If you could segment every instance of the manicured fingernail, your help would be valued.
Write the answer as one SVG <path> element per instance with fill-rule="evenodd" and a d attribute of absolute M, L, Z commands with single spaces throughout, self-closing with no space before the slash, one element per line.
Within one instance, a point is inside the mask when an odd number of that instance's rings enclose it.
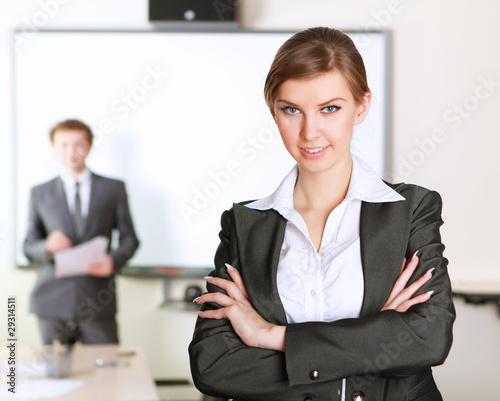
<path fill-rule="evenodd" d="M 212 276 L 205 276 L 204 279 L 206 280 L 210 280 L 214 277 Z"/>
<path fill-rule="evenodd" d="M 412 259 L 416 257 L 418 252 L 420 251 L 418 250 L 413 254 Z"/>
<path fill-rule="evenodd" d="M 432 275 L 432 274 L 435 269 L 436 268 L 433 268 L 429 269 L 426 273 L 426 275 Z"/>
<path fill-rule="evenodd" d="M 225 263 L 225 265 L 227 269 L 228 270 L 233 271 L 231 270 L 235 270 L 235 268 L 229 264 L 227 263 Z"/>
<path fill-rule="evenodd" d="M 197 297 L 191 301 L 194 303 L 196 303 L 196 301 L 201 297 Z"/>
<path fill-rule="evenodd" d="M 426 293 L 430 298 L 434 292 L 432 289 L 431 291 L 429 291 Z"/>

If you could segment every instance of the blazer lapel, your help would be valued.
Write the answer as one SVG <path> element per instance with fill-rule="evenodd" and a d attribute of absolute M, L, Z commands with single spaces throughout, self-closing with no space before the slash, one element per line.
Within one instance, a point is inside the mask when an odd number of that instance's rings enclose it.
<path fill-rule="evenodd" d="M 364 298 L 360 316 L 364 316 L 378 312 L 384 304 L 399 274 L 406 251 L 409 227 L 408 215 L 409 201 L 399 201 L 398 202 L 374 203 L 363 202 L 361 207 L 360 226 L 360 233 L 361 255 L 364 277 Z"/>
<path fill-rule="evenodd" d="M 364 278 L 364 297 L 360 317 L 380 312 L 399 274 L 406 251 L 409 228 L 408 211 L 409 201 L 374 203 L 363 202 L 361 207 L 360 228 L 361 255 Z M 286 316 L 278 292 L 276 280 L 279 257 L 286 227 L 286 220 L 274 210 L 262 211 L 251 209 L 239 204 L 234 204 L 236 243 L 240 260 L 240 266 L 244 281 L 255 308 L 269 321 L 279 324 L 286 324 Z"/>
<path fill-rule="evenodd" d="M 238 249 L 240 267 L 247 290 L 255 308 L 266 320 L 278 324 L 286 324 L 286 316 L 278 292 L 276 280 L 278 263 L 287 221 L 277 212 L 273 210 L 258 211 L 236 203 L 233 207 L 235 219 L 235 229 L 236 245 Z"/>

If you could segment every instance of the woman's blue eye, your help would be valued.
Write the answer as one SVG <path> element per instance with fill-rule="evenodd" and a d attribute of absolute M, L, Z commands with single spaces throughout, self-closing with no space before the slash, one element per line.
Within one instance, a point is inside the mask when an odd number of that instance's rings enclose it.
<path fill-rule="evenodd" d="M 281 109 L 281 110 L 288 114 L 295 114 L 299 113 L 299 109 L 294 107 L 287 106 Z"/>
<path fill-rule="evenodd" d="M 327 106 L 322 109 L 322 110 L 327 113 L 332 113 L 336 111 L 341 108 L 334 106 Z"/>

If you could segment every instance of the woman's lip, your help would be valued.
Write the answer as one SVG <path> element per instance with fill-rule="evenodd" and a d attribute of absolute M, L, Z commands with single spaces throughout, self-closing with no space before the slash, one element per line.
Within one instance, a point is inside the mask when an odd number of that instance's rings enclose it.
<path fill-rule="evenodd" d="M 306 158 L 313 159 L 321 157 L 327 150 L 329 146 L 328 146 L 323 147 L 305 148 L 300 148 L 301 152 Z M 314 152 L 309 151 L 314 149 Z"/>

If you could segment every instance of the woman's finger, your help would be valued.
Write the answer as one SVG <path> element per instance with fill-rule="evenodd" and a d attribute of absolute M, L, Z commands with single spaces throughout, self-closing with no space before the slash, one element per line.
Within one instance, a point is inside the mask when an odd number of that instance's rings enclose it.
<path fill-rule="evenodd" d="M 199 311 L 198 315 L 199 315 L 200 318 L 209 319 L 228 319 L 227 315 L 226 310 L 225 308 L 220 308 L 216 309 L 208 309 L 203 311 Z"/>
<path fill-rule="evenodd" d="M 387 301 L 386 304 L 392 303 L 397 296 L 405 289 L 408 282 L 414 273 L 419 263 L 419 259 L 417 255 L 418 250 L 412 257 L 407 265 L 404 269 L 404 265 L 407 259 L 404 259 L 403 263 L 403 267 L 401 272 L 398 278 L 395 283 L 393 288 Z"/>
<path fill-rule="evenodd" d="M 408 311 L 410 307 L 417 304 L 424 303 L 429 300 L 434 292 L 435 291 L 429 291 L 416 297 L 412 298 L 398 306 L 395 310 L 399 312 L 404 312 Z"/>
<path fill-rule="evenodd" d="M 407 257 L 404 257 L 402 265 L 400 270 L 400 274 L 402 273 L 405 267 L 407 259 L 405 258 Z"/>
<path fill-rule="evenodd" d="M 201 304 L 210 302 L 215 303 L 221 306 L 222 307 L 226 307 L 231 305 L 235 303 L 236 301 L 229 296 L 219 292 L 213 292 L 209 293 L 206 293 L 197 298 L 192 301 L 197 304 L 202 305 Z"/>
<path fill-rule="evenodd" d="M 428 282 L 432 277 L 432 273 L 434 270 L 434 268 L 428 270 L 425 274 L 413 283 L 411 284 L 402 291 L 401 292 L 396 299 L 399 297 L 400 298 L 404 300 L 398 303 L 400 303 L 400 304 L 410 299 L 416 292 L 422 288 L 424 284 Z"/>
<path fill-rule="evenodd" d="M 397 281 L 397 283 L 403 285 L 403 289 L 413 275 L 419 263 L 419 258 L 417 255 L 418 250 L 412 257 L 406 266 L 401 273 Z"/>
<path fill-rule="evenodd" d="M 231 265 L 227 263 L 225 265 L 227 269 L 228 273 L 233 281 L 238 287 L 244 296 L 248 299 L 248 294 L 246 288 L 246 287 L 240 273 L 236 268 Z"/>
<path fill-rule="evenodd" d="M 403 290 L 402 292 L 408 299 L 414 295 L 421 287 L 431 279 L 435 268 L 431 268 L 433 269 L 430 269 L 422 276 L 410 285 Z"/>
<path fill-rule="evenodd" d="M 398 294 L 393 298 L 391 302 L 387 302 L 381 310 L 392 309 L 398 310 L 399 307 L 412 299 L 411 297 L 426 283 L 432 278 L 432 274 L 435 269 L 433 268 L 426 272 L 426 273 L 409 286 L 405 288 Z"/>
<path fill-rule="evenodd" d="M 236 300 L 243 300 L 248 299 L 237 284 L 230 280 L 218 277 L 208 276 L 204 278 L 209 282 L 209 283 L 218 287 L 226 291 L 227 295 L 232 298 Z"/>

